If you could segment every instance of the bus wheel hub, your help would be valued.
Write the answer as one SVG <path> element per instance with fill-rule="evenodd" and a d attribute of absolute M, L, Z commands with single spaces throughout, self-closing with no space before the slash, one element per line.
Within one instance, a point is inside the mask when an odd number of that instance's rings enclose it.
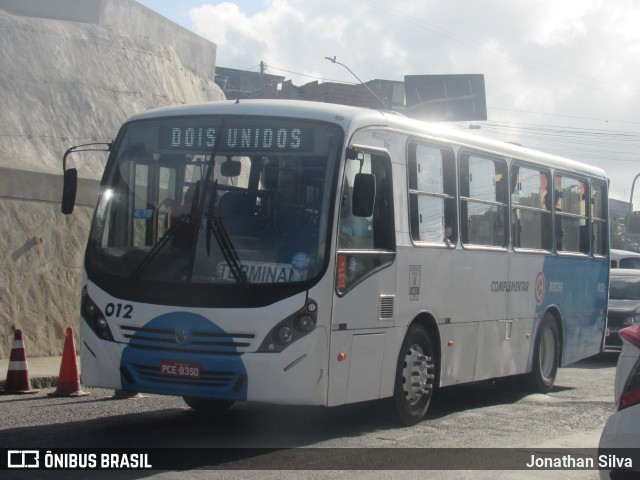
<path fill-rule="evenodd" d="M 420 401 L 423 395 L 429 395 L 433 388 L 434 372 L 434 366 L 431 357 L 426 356 L 419 345 L 412 345 L 406 354 L 403 373 L 403 386 L 405 397 L 408 403 L 412 405 Z"/>

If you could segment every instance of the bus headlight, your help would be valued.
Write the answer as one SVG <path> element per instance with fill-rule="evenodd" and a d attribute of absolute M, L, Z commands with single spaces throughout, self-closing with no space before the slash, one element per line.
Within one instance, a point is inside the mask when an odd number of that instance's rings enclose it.
<path fill-rule="evenodd" d="M 115 341 L 109 327 L 108 323 L 104 315 L 89 296 L 85 286 L 82 291 L 81 310 L 82 316 L 89 326 L 99 338 L 110 341 Z"/>
<path fill-rule="evenodd" d="M 279 352 L 283 350 L 292 343 L 303 337 L 315 329 L 317 322 L 317 304 L 312 300 L 308 300 L 305 306 L 299 311 L 280 322 L 266 335 L 265 339 L 258 350 L 258 352 Z"/>
<path fill-rule="evenodd" d="M 95 319 L 100 313 L 98 308 L 92 300 L 85 295 L 86 300 L 83 303 L 83 309 L 86 317 L 91 319 Z"/>
<path fill-rule="evenodd" d="M 305 333 L 309 332 L 315 328 L 315 320 L 310 314 L 304 314 L 299 316 L 296 320 L 296 328 L 300 331 Z"/>
<path fill-rule="evenodd" d="M 293 338 L 293 329 L 288 325 L 283 325 L 278 328 L 276 337 L 280 344 L 287 344 L 291 342 Z"/>

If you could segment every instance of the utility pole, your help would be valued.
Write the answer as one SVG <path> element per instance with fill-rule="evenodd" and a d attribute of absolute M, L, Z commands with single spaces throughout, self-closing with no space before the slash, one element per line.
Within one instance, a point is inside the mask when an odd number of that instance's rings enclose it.
<path fill-rule="evenodd" d="M 266 66 L 263 61 L 260 61 L 260 75 L 261 89 L 260 98 L 264 98 L 265 83 L 264 78 L 264 74 Z"/>
<path fill-rule="evenodd" d="M 342 63 L 337 61 L 335 56 L 333 57 L 324 57 L 329 61 L 336 64 L 340 65 L 350 72 L 358 81 L 361 85 L 365 87 L 385 108 L 390 108 L 383 100 L 378 97 L 375 92 L 358 77 L 349 67 Z"/>
<path fill-rule="evenodd" d="M 632 182 L 630 198 L 629 202 L 629 206 L 627 215 L 625 229 L 627 233 L 640 233 L 640 232 L 632 232 L 630 228 L 630 224 L 633 217 L 634 210 L 633 207 L 633 201 L 634 189 L 636 181 L 640 176 L 639 172 L 634 178 Z"/>

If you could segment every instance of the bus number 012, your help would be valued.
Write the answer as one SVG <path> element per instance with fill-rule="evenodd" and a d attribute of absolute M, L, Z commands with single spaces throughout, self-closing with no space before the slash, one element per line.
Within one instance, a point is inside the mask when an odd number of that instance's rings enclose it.
<path fill-rule="evenodd" d="M 105 307 L 105 315 L 108 317 L 115 316 L 119 318 L 123 318 L 130 319 L 134 307 L 130 304 L 122 304 L 118 303 L 116 304 L 112 303 L 108 303 Z"/>

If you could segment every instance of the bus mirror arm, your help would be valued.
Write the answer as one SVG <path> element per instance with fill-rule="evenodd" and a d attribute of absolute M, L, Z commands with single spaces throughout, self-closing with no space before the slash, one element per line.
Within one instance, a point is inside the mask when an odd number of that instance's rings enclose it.
<path fill-rule="evenodd" d="M 76 199 L 78 174 L 76 168 L 67 168 L 67 158 L 71 153 L 87 151 L 111 152 L 113 143 L 99 142 L 101 143 L 93 143 L 74 146 L 66 150 L 63 156 L 63 189 L 61 205 L 61 212 L 64 214 L 71 214 L 74 208 Z"/>

